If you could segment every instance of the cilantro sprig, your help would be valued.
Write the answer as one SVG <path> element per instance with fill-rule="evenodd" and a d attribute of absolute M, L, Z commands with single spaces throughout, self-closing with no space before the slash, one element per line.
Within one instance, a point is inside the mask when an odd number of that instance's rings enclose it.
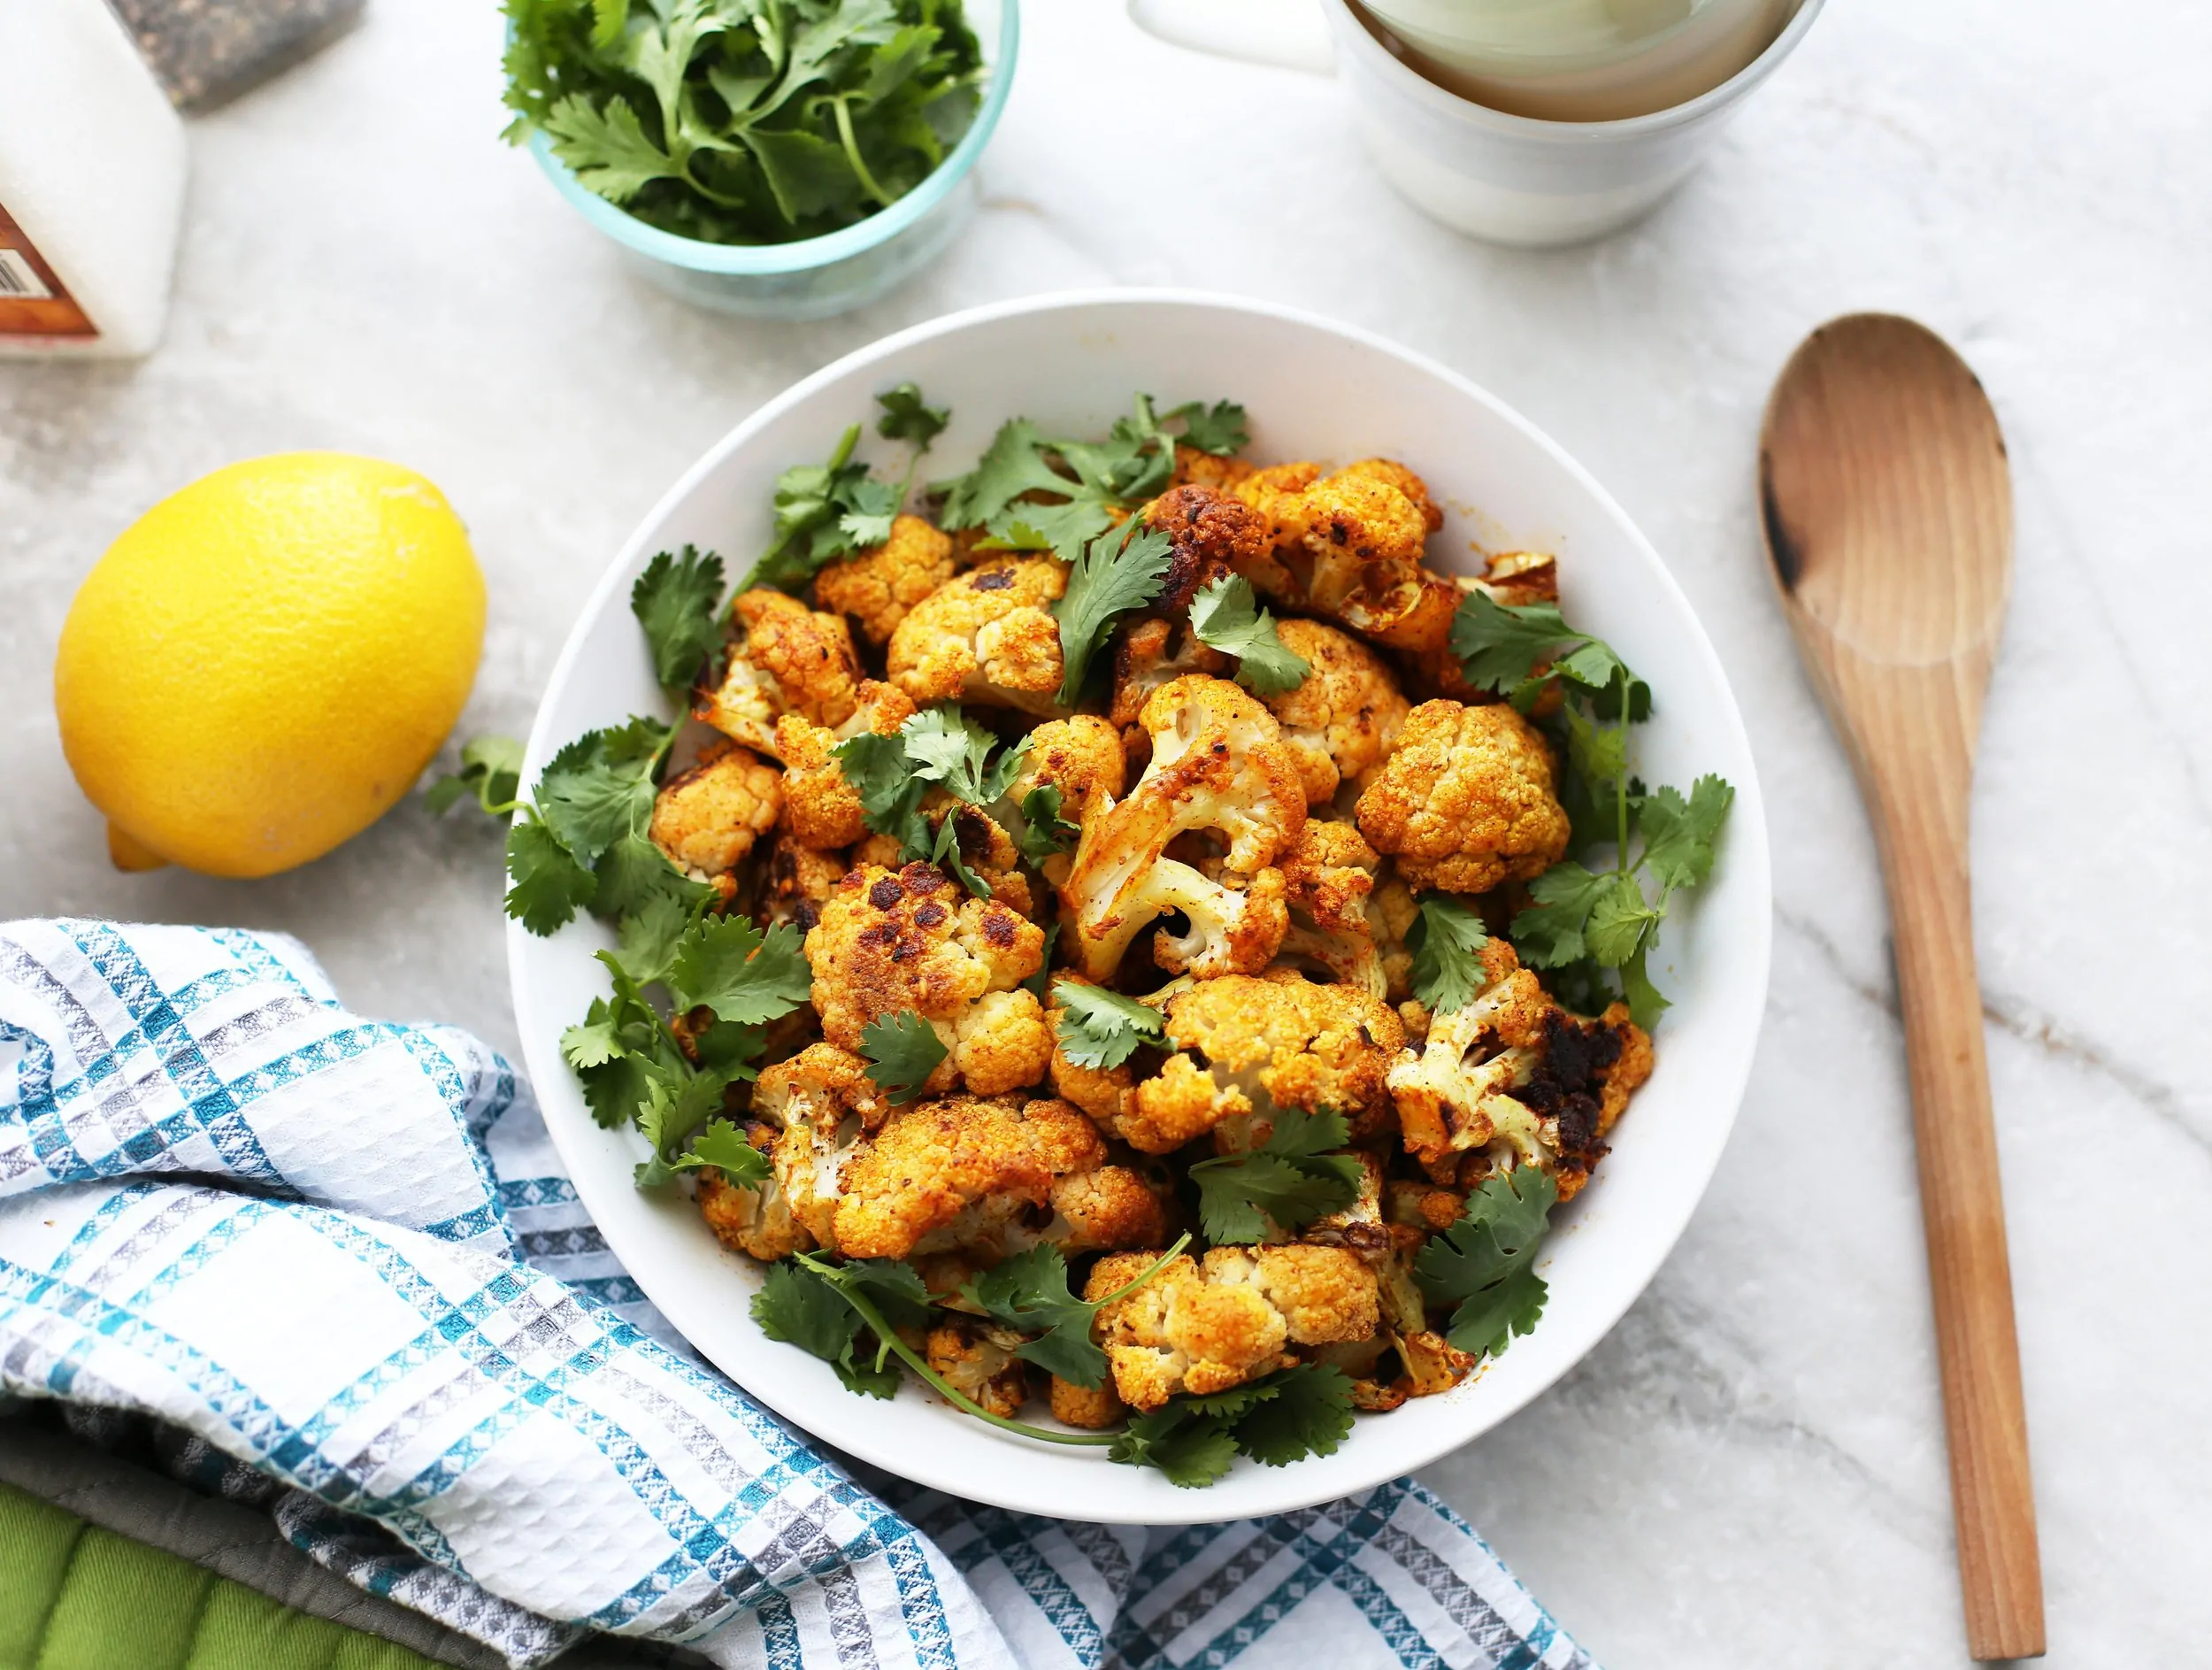
<path fill-rule="evenodd" d="M 425 804 L 432 816 L 440 816 L 465 798 L 473 797 L 487 816 L 506 819 L 517 809 L 524 743 L 502 735 L 484 735 L 469 740 L 461 750 L 461 770 L 439 776 L 424 793 Z"/>
<path fill-rule="evenodd" d="M 861 1052 L 867 1063 L 866 1072 L 894 1105 L 905 1105 L 919 1098 L 936 1067 L 945 1060 L 949 1050 L 933 1026 L 915 1010 L 906 1010 L 872 1019 L 863 1027 Z"/>
<path fill-rule="evenodd" d="M 1350 1380 L 1334 1366 L 1302 1363 L 1216 1395 L 1175 1397 L 1160 1409 L 1133 1418 L 1110 1453 L 1114 1460 L 1157 1468 L 1179 1488 L 1202 1488 L 1225 1475 L 1240 1453 L 1271 1466 L 1282 1466 L 1310 1455 L 1332 1455 L 1350 1432 L 1353 1420 Z"/>
<path fill-rule="evenodd" d="M 1548 720 L 1566 759 L 1560 795 L 1572 829 L 1568 855 L 1529 885 L 1530 904 L 1514 915 L 1509 935 L 1524 962 L 1552 973 L 1553 989 L 1577 1007 L 1601 1008 L 1619 992 L 1637 1025 L 1651 1027 L 1669 1003 L 1650 979 L 1647 964 L 1673 897 L 1709 876 L 1717 841 L 1733 798 L 1733 789 L 1717 775 L 1698 778 L 1686 797 L 1670 786 L 1649 790 L 1628 770 L 1629 731 L 1652 711 L 1650 690 L 1605 641 L 1571 627 L 1553 604 L 1505 604 L 1479 591 L 1465 598 L 1455 618 L 1451 642 L 1471 684 L 1503 694 L 1526 712 L 1555 680 L 1563 692 L 1557 713 Z M 1611 866 L 1594 870 L 1582 860 L 1600 847 L 1610 847 Z"/>
<path fill-rule="evenodd" d="M 902 862 L 926 860 L 952 873 L 974 896 L 990 897 L 990 886 L 969 868 L 960 852 L 956 815 L 941 816 L 933 828 L 921 806 L 932 788 L 942 788 L 956 802 L 985 811 L 1008 795 L 1029 743 L 1025 737 L 993 755 L 998 738 L 954 707 L 926 708 L 910 717 L 894 736 L 863 732 L 836 745 L 832 751 L 861 804 L 865 827 L 899 841 Z"/>
<path fill-rule="evenodd" d="M 1489 937 L 1480 917 L 1464 902 L 1447 894 L 1430 893 L 1421 897 L 1416 920 L 1405 935 L 1405 945 L 1412 958 L 1410 980 L 1415 997 L 1438 1015 L 1465 1007 L 1481 989 L 1485 977 L 1480 954 Z"/>
<path fill-rule="evenodd" d="M 973 121 L 985 73 L 979 47 L 956 0 L 787 0 L 773 5 L 731 5 L 713 0 L 507 0 L 506 104 L 516 114 L 504 136 L 514 143 L 541 131 L 581 185 L 662 230 L 709 242 L 757 245 L 818 235 L 850 225 L 907 194 L 938 166 Z"/>
<path fill-rule="evenodd" d="M 631 608 L 642 629 L 655 665 L 657 679 L 666 693 L 680 699 L 695 683 L 708 681 L 722 643 L 720 608 L 724 587 L 724 569 L 720 558 L 687 544 L 678 553 L 664 550 L 654 557 L 633 585 Z"/>
<path fill-rule="evenodd" d="M 1160 592 L 1171 561 L 1171 542 L 1165 533 L 1150 528 L 1134 517 L 1118 527 L 1110 529 L 1087 542 L 1074 559 L 1064 595 L 1055 605 L 1064 663 L 1064 681 L 1056 699 L 1070 707 L 1079 699 L 1093 659 L 1120 615 L 1150 603 Z"/>
<path fill-rule="evenodd" d="M 1348 1124 L 1341 1114 L 1330 1111 L 1310 1113 L 1292 1104 L 1278 1107 L 1268 1139 L 1257 1147 L 1234 1156 L 1218 1156 L 1193 1163 L 1188 1174 L 1198 1189 L 1201 1221 L 1207 1241 L 1214 1246 L 1261 1242 L 1271 1224 L 1293 1229 L 1349 1204 L 1356 1196 L 1363 1168 L 1356 1158 L 1331 1151 L 1342 1149 L 1349 1140 Z"/>
<path fill-rule="evenodd" d="M 1056 1036 L 1062 1051 L 1075 1066 L 1094 1069 L 1111 1069 L 1125 1063 L 1141 1044 L 1165 1045 L 1164 1026 L 1158 1010 L 1099 986 L 1063 977 L 1053 983 Z"/>
<path fill-rule="evenodd" d="M 1452 1345 L 1478 1357 L 1502 1352 L 1514 1336 L 1529 1333 L 1540 1320 L 1548 1295 L 1547 1283 L 1532 1271 L 1558 1194 L 1551 1175 L 1534 1166 L 1519 1166 L 1486 1178 L 1469 1197 L 1459 1218 L 1447 1231 L 1425 1243 L 1416 1259 L 1415 1276 L 1423 1294 L 1433 1303 L 1456 1304 L 1447 1330 Z"/>
<path fill-rule="evenodd" d="M 1134 1278 L 1094 1301 L 1079 1298 L 1071 1289 L 1065 1258 L 1057 1248 L 1044 1243 L 1008 1258 L 963 1285 L 960 1295 L 976 1309 L 1010 1329 L 1033 1335 L 1015 1350 L 1017 1355 L 1078 1386 L 1094 1389 L 1103 1383 L 1110 1369 L 1107 1356 L 1091 1337 L 1092 1320 L 1099 1311 L 1141 1289 L 1184 1251 L 1192 1238 L 1186 1233 Z"/>
<path fill-rule="evenodd" d="M 1261 696 L 1285 694 L 1298 688 L 1311 672 L 1310 663 L 1282 643 L 1273 616 L 1258 604 L 1252 584 L 1241 576 L 1231 575 L 1210 582 L 1193 596 L 1189 614 L 1193 632 L 1210 647 L 1238 659 L 1235 680 Z"/>
<path fill-rule="evenodd" d="M 949 420 L 949 409 L 929 406 L 918 385 L 909 381 L 877 394 L 878 433 L 886 438 L 908 441 L 914 446 L 902 478 L 893 483 L 872 475 L 870 466 L 855 457 L 863 427 L 849 425 L 823 465 L 795 465 L 779 474 L 773 494 L 773 543 L 745 574 L 739 589 L 764 585 L 796 591 L 830 561 L 886 543 L 923 456 Z"/>

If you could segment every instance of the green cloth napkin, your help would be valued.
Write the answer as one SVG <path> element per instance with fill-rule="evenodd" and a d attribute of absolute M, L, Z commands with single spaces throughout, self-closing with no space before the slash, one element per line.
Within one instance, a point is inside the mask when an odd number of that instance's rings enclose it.
<path fill-rule="evenodd" d="M 0 1485 L 0 1670 L 435 1670 L 432 1661 L 399 1644 L 301 1612 L 181 1558 L 103 1529 L 11 1487 Z"/>

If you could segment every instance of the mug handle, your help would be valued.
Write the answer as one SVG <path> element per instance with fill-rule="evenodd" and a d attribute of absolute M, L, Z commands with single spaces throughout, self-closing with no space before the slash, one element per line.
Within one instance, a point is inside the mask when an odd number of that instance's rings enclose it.
<path fill-rule="evenodd" d="M 1334 55 L 1327 23 L 1315 0 L 1128 0 L 1128 15 L 1141 29 L 1172 44 L 1215 55 L 1325 75 L 1333 73 Z"/>

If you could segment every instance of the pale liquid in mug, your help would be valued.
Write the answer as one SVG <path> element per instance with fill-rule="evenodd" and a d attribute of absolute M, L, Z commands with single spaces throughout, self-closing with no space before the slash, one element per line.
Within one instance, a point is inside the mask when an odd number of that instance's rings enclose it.
<path fill-rule="evenodd" d="M 1558 121 L 1603 121 L 1643 115 L 1686 103 L 1732 78 L 1771 45 L 1796 8 L 1797 0 L 1352 0 L 1386 46 L 1427 78 L 1465 98 L 1509 113 Z"/>

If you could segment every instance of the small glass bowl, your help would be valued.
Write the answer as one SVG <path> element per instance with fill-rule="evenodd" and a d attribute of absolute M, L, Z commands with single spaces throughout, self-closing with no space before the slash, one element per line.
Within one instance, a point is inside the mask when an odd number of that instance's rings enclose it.
<path fill-rule="evenodd" d="M 1010 90 L 1019 44 L 1018 0 L 1001 0 L 996 15 L 972 18 L 989 73 L 979 107 L 967 132 L 938 168 L 905 196 L 855 225 L 822 236 L 775 244 L 740 245 L 692 240 L 650 226 L 582 186 L 554 153 L 543 132 L 534 134 L 529 146 L 555 187 L 590 223 L 618 243 L 643 276 L 664 290 L 699 305 L 748 318 L 804 320 L 826 318 L 864 306 L 883 296 L 943 251 L 972 214 L 980 195 L 972 168 L 992 135 Z"/>

